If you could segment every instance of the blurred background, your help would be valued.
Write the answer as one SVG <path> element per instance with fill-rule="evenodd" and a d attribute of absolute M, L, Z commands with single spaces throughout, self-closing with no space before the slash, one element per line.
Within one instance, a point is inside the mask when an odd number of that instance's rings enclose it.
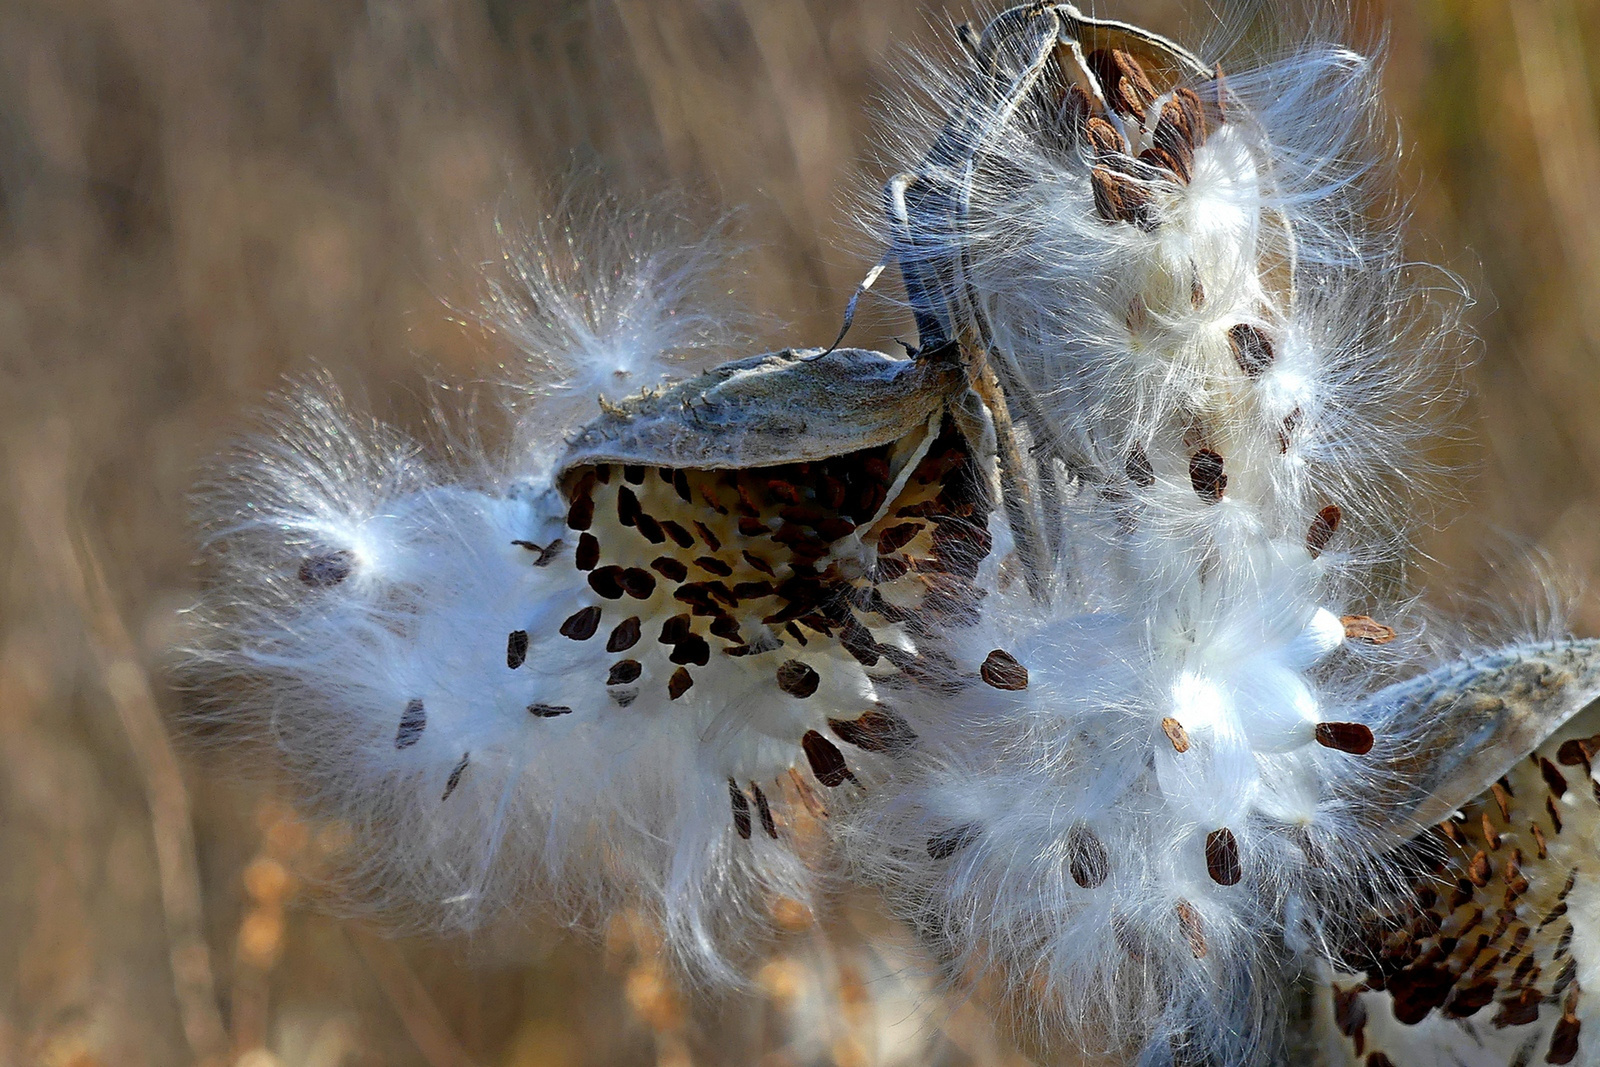
<path fill-rule="evenodd" d="M 872 153 L 875 102 L 895 88 L 896 44 L 930 40 L 973 11 L 953 3 L 875 0 L 0 0 L 0 780 L 0 1065 L 341 1065 L 818 1064 L 1018 1064 L 975 1006 L 932 997 L 910 942 L 860 901 L 842 910 L 843 949 L 827 952 L 804 914 L 744 997 L 696 1007 L 652 960 L 649 933 L 624 917 L 592 939 L 540 928 L 487 944 L 385 939 L 321 910 L 305 879 L 329 845 L 261 790 L 173 749 L 163 725 L 180 703 L 163 670 L 197 580 L 185 495 L 198 469 L 289 374 L 322 366 L 380 413 L 415 426 L 428 402 L 424 381 L 480 382 L 510 353 L 452 312 L 477 300 L 492 214 L 577 165 L 599 169 L 622 192 L 685 184 L 708 213 L 740 204 L 736 235 L 748 249 L 736 298 L 762 311 L 767 343 L 826 343 L 852 286 L 876 255 L 848 218 L 887 171 Z M 1430 581 L 1465 589 L 1517 587 L 1507 617 L 1538 612 L 1527 571 L 1496 580 L 1494 562 L 1537 552 L 1560 578 L 1579 632 L 1599 631 L 1600 500 L 1600 126 L 1595 119 L 1600 6 L 1587 0 L 1357 0 L 1354 21 L 1369 41 L 1389 26 L 1388 101 L 1404 135 L 1403 190 L 1414 197 L 1413 253 L 1463 274 L 1478 298 L 1469 426 L 1440 452 L 1467 475 L 1425 543 Z M 1189 39 L 1209 26 L 1162 0 L 1131 0 L 1099 9 Z M 852 339 L 883 343 L 905 323 L 873 310 Z"/>

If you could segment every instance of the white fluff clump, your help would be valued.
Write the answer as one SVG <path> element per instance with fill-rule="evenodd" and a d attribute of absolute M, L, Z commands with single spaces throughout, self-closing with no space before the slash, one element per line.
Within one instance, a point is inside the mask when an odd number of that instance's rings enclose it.
<path fill-rule="evenodd" d="M 508 384 L 525 398 L 524 407 L 543 433 L 549 434 L 551 421 L 568 428 L 595 415 L 598 404 L 611 403 L 695 373 L 738 342 L 742 318 L 724 300 L 731 256 L 726 218 L 705 226 L 693 223 L 673 201 L 663 197 L 628 206 L 600 189 L 596 175 L 581 175 L 569 181 L 550 209 L 527 221 L 508 211 L 494 225 L 502 248 L 501 261 L 492 267 L 482 320 L 523 354 L 525 364 L 512 368 Z"/>
<path fill-rule="evenodd" d="M 916 229 L 897 246 L 954 274 L 948 331 L 988 357 L 1041 496 L 1034 513 L 1056 560 L 1025 596 L 1015 560 L 984 604 L 985 626 L 943 637 L 952 668 L 943 692 L 894 703 L 923 741 L 856 834 L 862 860 L 955 962 L 1002 976 L 1085 1048 L 1141 1048 L 1145 1062 L 1239 1062 L 1271 1054 L 1276 1002 L 1297 953 L 1321 947 L 1343 907 L 1377 876 L 1377 836 L 1359 813 L 1378 776 L 1416 740 L 1359 703 L 1375 677 L 1406 662 L 1391 622 L 1399 623 L 1395 581 L 1425 467 L 1411 449 L 1454 398 L 1454 301 L 1424 292 L 1400 254 L 1397 219 L 1378 214 L 1370 179 L 1385 176 L 1371 62 L 1337 45 L 1309 44 L 1273 64 L 1158 86 L 1129 52 L 1088 50 L 1080 65 L 1064 46 L 1029 80 L 1048 22 L 1032 7 L 1000 17 L 975 51 L 995 74 L 948 74 L 929 94 L 957 113 L 917 181 L 961 209 L 946 234 Z M 963 177 L 950 146 L 965 137 L 972 165 Z"/>

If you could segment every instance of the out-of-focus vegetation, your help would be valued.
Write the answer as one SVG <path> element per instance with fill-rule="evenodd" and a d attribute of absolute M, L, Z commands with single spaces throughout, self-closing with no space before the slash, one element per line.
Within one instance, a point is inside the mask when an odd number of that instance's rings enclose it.
<path fill-rule="evenodd" d="M 509 352 L 447 311 L 475 301 L 492 212 L 512 198 L 525 205 L 572 165 L 597 167 L 621 190 L 686 183 L 706 205 L 741 204 L 746 271 L 738 298 L 770 316 L 765 341 L 816 344 L 832 337 L 845 296 L 874 255 L 850 226 L 847 208 L 884 176 L 871 157 L 872 101 L 894 84 L 895 45 L 973 13 L 959 5 L 891 0 L 8 0 L 0 5 L 0 798 L 0 1064 L 91 1065 L 592 1064 L 1013 1063 L 975 1006 L 930 1000 L 913 950 L 865 904 L 847 909 L 836 951 L 802 917 L 747 996 L 696 1008 L 651 960 L 649 934 L 625 921 L 590 941 L 539 928 L 489 945 L 386 940 L 320 912 L 304 880 L 328 845 L 255 786 L 174 752 L 162 725 L 179 703 L 162 670 L 196 580 L 184 495 L 197 469 L 288 374 L 322 365 L 400 422 L 417 422 L 428 402 L 420 371 L 457 383 L 491 378 Z M 1390 20 L 1388 86 L 1407 146 L 1401 169 L 1416 210 L 1415 253 L 1463 273 L 1478 295 L 1473 446 L 1442 446 L 1452 461 L 1474 466 L 1461 521 L 1428 539 L 1438 581 L 1484 589 L 1491 560 L 1541 549 L 1570 582 L 1600 578 L 1600 136 L 1596 97 L 1600 7 L 1580 0 L 1423 0 L 1387 7 L 1371 0 L 1355 13 L 1365 33 Z M 1126 0 L 1114 13 L 1179 35 L 1187 26 L 1165 0 Z M 878 311 L 859 339 L 882 344 L 905 324 Z M 1521 574 L 1500 584 L 1525 590 L 1504 615 L 1532 614 L 1540 598 Z M 1578 594 L 1574 625 L 1600 631 L 1600 598 Z"/>

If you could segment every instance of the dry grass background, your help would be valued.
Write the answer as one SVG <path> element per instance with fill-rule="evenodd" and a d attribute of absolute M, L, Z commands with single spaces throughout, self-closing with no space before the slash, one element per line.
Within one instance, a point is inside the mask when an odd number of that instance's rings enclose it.
<path fill-rule="evenodd" d="M 326 843 L 263 795 L 174 753 L 162 725 L 177 703 L 161 667 L 195 583 L 184 496 L 194 471 L 288 373 L 320 363 L 403 422 L 425 403 L 419 370 L 457 381 L 486 378 L 505 353 L 444 311 L 471 301 L 489 213 L 508 191 L 536 187 L 576 161 L 601 167 L 621 189 L 686 182 L 709 202 L 747 205 L 739 232 L 751 246 L 741 298 L 782 320 L 795 344 L 826 341 L 868 256 L 845 222 L 847 197 L 882 178 L 870 161 L 870 100 L 892 83 L 893 47 L 961 5 L 868 0 L 0 0 L 0 810 L 0 1064 L 90 1065 L 591 1064 L 1012 1063 L 972 1005 L 938 1005 L 918 1016 L 911 951 L 863 904 L 842 918 L 852 949 L 830 956 L 802 929 L 760 974 L 761 993 L 710 1008 L 688 1005 L 649 959 L 648 935 L 620 923 L 598 944 L 543 929 L 495 946 L 386 941 L 319 912 L 300 880 Z M 1474 471 L 1463 520 L 1429 539 L 1437 573 L 1468 589 L 1488 581 L 1484 551 L 1502 543 L 1533 545 L 1578 580 L 1600 575 L 1600 126 L 1596 121 L 1600 6 L 1583 0 L 1370 0 L 1357 6 L 1363 26 L 1392 22 L 1390 98 L 1407 138 L 1403 171 L 1417 202 L 1416 253 L 1462 271 L 1480 296 L 1472 448 L 1450 447 Z M 1185 25 L 1166 2 L 1126 0 L 1114 12 L 1171 32 Z M 1577 627 L 1600 631 L 1600 597 L 1578 598 Z M 899 324 L 881 319 L 860 336 L 883 339 Z"/>

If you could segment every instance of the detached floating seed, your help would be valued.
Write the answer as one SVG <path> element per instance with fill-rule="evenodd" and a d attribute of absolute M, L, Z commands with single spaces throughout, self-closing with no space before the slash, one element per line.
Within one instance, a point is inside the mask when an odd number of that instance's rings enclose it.
<path fill-rule="evenodd" d="M 995 649 L 990 652 L 980 668 L 980 675 L 983 681 L 994 688 L 1010 691 L 1019 691 L 1027 689 L 1029 678 L 1027 669 L 1005 650 Z"/>
<path fill-rule="evenodd" d="M 811 697 L 817 690 L 820 683 L 819 675 L 812 667 L 798 660 L 789 660 L 778 668 L 776 678 L 779 688 L 790 695 L 799 698 Z M 809 736 L 821 737 L 813 732 Z"/>
<path fill-rule="evenodd" d="M 1355 755 L 1363 755 L 1371 751 L 1374 744 L 1374 735 L 1370 728 L 1364 724 L 1348 722 L 1326 722 L 1315 725 L 1315 740 L 1323 746 Z"/>
<path fill-rule="evenodd" d="M 541 703 L 533 703 L 527 706 L 528 713 L 536 717 L 545 718 L 551 718 L 571 714 L 573 709 L 566 706 L 559 706 Z"/>
<path fill-rule="evenodd" d="M 1317 558 L 1327 546 L 1338 529 L 1342 519 L 1342 511 L 1337 505 L 1331 504 L 1322 508 L 1313 520 L 1308 529 L 1306 540 L 1307 549 L 1312 558 Z"/>
<path fill-rule="evenodd" d="M 1368 616 L 1361 615 L 1341 616 L 1347 639 L 1375 645 L 1387 644 L 1395 639 L 1396 631 L 1391 627 L 1377 622 Z"/>
<path fill-rule="evenodd" d="M 506 662 L 509 669 L 516 669 L 524 664 L 529 647 L 530 641 L 529 634 L 523 630 L 517 630 L 509 633 L 507 640 Z"/>
<path fill-rule="evenodd" d="M 1275 355 L 1272 342 L 1258 327 L 1242 323 L 1232 327 L 1228 332 L 1229 344 L 1235 360 L 1242 372 L 1252 379 L 1260 376 L 1272 365 Z"/>
<path fill-rule="evenodd" d="M 303 560 L 298 569 L 298 580 L 304 584 L 314 588 L 325 588 L 340 584 L 348 578 L 354 567 L 354 555 L 346 549 L 312 556 Z"/>
<path fill-rule="evenodd" d="M 1176 752 L 1181 754 L 1189 750 L 1191 742 L 1186 730 L 1179 721 L 1171 717 L 1165 717 L 1161 722 L 1161 728 Z"/>
<path fill-rule="evenodd" d="M 1242 876 L 1242 872 L 1237 841 L 1231 830 L 1225 827 L 1208 833 L 1206 844 L 1206 859 L 1208 872 L 1213 881 L 1220 885 L 1229 886 L 1237 884 Z"/>
<path fill-rule="evenodd" d="M 412 698 L 405 707 L 396 733 L 395 748 L 402 750 L 411 747 L 420 741 L 427 722 L 423 701 L 419 698 Z"/>
<path fill-rule="evenodd" d="M 1197 495 L 1208 504 L 1216 504 L 1222 500 L 1228 481 L 1227 476 L 1224 472 L 1224 459 L 1220 454 L 1210 449 L 1201 449 L 1191 457 L 1189 465 L 1192 486 Z"/>

